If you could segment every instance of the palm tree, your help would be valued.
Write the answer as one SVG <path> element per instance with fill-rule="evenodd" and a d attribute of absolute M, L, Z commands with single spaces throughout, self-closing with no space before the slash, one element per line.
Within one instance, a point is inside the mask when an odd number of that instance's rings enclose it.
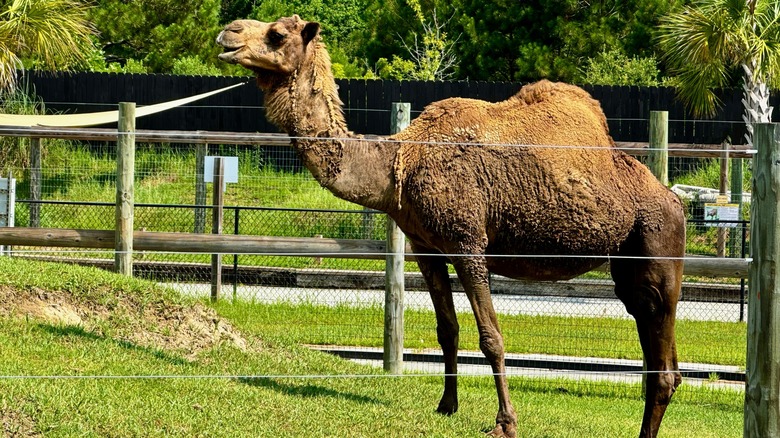
<path fill-rule="evenodd" d="M 695 116 L 713 116 L 719 103 L 712 89 L 731 85 L 733 73 L 743 74 L 744 100 L 745 111 L 743 118 L 747 126 L 746 140 L 752 145 L 753 123 L 771 122 L 772 109 L 769 105 L 769 87 L 780 85 L 780 3 L 776 0 L 695 0 L 692 4 L 663 19 L 658 41 L 665 59 L 678 82 L 678 95 Z"/>
<path fill-rule="evenodd" d="M 26 65 L 44 69 L 64 70 L 84 63 L 89 55 L 94 50 L 91 38 L 95 33 L 94 29 L 87 19 L 87 6 L 77 0 L 0 0 L 0 90 L 11 90 L 15 87 L 17 78 L 16 72 Z"/>

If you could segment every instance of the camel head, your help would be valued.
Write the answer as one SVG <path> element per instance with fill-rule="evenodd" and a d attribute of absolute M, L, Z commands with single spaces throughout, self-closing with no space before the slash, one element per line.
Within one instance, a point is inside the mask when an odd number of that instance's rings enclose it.
<path fill-rule="evenodd" d="M 267 75 L 278 76 L 288 76 L 293 74 L 306 59 L 307 49 L 313 40 L 317 41 L 320 27 L 318 23 L 304 21 L 297 14 L 290 17 L 281 18 L 275 22 L 268 23 L 251 20 L 238 20 L 226 25 L 223 31 L 218 35 L 216 42 L 224 48 L 224 52 L 218 56 L 222 61 L 238 64 L 256 73 L 258 77 Z"/>

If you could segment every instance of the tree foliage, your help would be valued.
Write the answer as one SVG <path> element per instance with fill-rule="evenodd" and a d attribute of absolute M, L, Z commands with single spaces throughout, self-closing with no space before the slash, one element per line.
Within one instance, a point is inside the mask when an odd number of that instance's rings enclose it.
<path fill-rule="evenodd" d="M 221 68 L 226 64 L 217 62 L 218 47 L 213 42 L 220 29 L 220 0 L 98 0 L 90 16 L 100 32 L 101 48 L 104 53 L 107 64 L 118 63 L 123 65 L 130 59 L 143 62 L 148 70 L 154 72 L 170 72 L 177 59 L 189 56 L 197 56 L 203 63 Z"/>
<path fill-rule="evenodd" d="M 255 7 L 249 17 L 262 21 L 274 21 L 280 17 L 297 14 L 307 21 L 318 21 L 321 25 L 322 33 L 327 43 L 344 47 L 350 47 L 349 36 L 354 32 L 362 30 L 366 22 L 362 19 L 366 0 L 264 0 Z"/>
<path fill-rule="evenodd" d="M 370 76 L 374 72 L 383 77 L 423 79 L 460 79 L 528 81 L 546 78 L 571 82 L 651 83 L 655 53 L 653 43 L 661 17 L 692 0 L 604 0 L 585 2 L 578 0 L 497 0 L 490 2 L 474 0 L 95 0 L 87 16 L 99 33 L 95 41 L 97 48 L 81 48 L 82 60 L 55 61 L 58 65 L 88 66 L 91 70 L 112 71 L 185 72 L 193 74 L 246 73 L 238 67 L 216 61 L 219 49 L 213 42 L 223 25 L 235 19 L 250 18 L 267 21 L 294 14 L 321 24 L 322 34 L 332 56 L 336 75 L 342 77 Z M 28 66 L 39 61 L 33 50 L 20 58 L 14 58 L 27 43 L 14 45 L 14 37 L 0 26 L 0 66 L 21 65 L 23 58 Z M 62 3 L 77 4 L 77 0 L 0 0 L 0 13 L 10 5 L 20 3 Z M 0 68 L 0 83 L 8 71 Z M 770 0 L 762 0 L 756 3 L 778 4 Z M 667 65 L 658 65 L 662 76 Z M 716 0 L 739 4 L 740 0 Z M 72 7 L 76 11 L 86 12 L 83 7 Z"/>
<path fill-rule="evenodd" d="M 457 47 L 458 58 L 471 62 L 461 62 L 458 76 L 483 79 L 528 81 L 543 78 L 570 81 L 576 79 L 583 59 L 594 57 L 602 51 L 617 50 L 629 56 L 650 57 L 653 52 L 649 42 L 660 17 L 681 0 L 642 0 L 583 2 L 576 0 L 541 0 L 518 2 L 506 0 L 491 2 L 476 0 L 453 0 L 453 6 L 457 13 L 457 22 L 465 37 Z"/>
<path fill-rule="evenodd" d="M 421 34 L 411 33 L 412 42 L 401 41 L 405 51 L 405 57 L 394 54 L 392 60 L 388 61 L 384 58 L 379 59 L 375 67 L 380 77 L 400 80 L 404 79 L 425 80 L 445 80 L 453 76 L 457 59 L 454 53 L 454 45 L 457 40 L 453 41 L 447 34 L 445 30 L 448 22 L 441 22 L 434 8 L 431 18 L 426 17 L 418 0 L 405 0 L 419 25 Z"/>

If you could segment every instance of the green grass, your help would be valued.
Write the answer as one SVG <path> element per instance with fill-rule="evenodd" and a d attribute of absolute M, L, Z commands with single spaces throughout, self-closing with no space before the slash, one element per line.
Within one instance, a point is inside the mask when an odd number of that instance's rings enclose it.
<path fill-rule="evenodd" d="M 323 345 L 350 345 L 372 347 L 380 347 L 383 342 L 383 311 L 381 307 L 326 306 L 307 304 L 271 304 L 243 302 L 220 302 L 216 306 L 219 312 L 227 317 L 244 331 L 263 333 L 265 337 L 278 339 L 284 342 Z M 634 322 L 627 319 L 514 315 L 499 314 L 499 322 L 505 341 L 506 351 L 510 353 L 526 353 L 630 359 L 642 359 Z M 721 322 L 680 320 L 676 323 L 679 361 L 730 365 L 745 367 L 746 324 Z M 415 349 L 438 349 L 433 311 L 406 310 L 404 331 L 405 347 Z M 477 330 L 473 315 L 467 312 L 458 315 L 460 326 L 459 344 L 462 350 L 479 351 Z"/>
<path fill-rule="evenodd" d="M 701 187 L 718 188 L 720 183 L 720 159 L 712 158 L 705 159 L 692 171 L 681 175 L 674 180 L 671 184 L 681 184 Z M 742 184 L 743 192 L 747 193 L 751 191 L 752 172 L 749 166 L 744 166 L 743 171 L 743 177 Z"/>
<path fill-rule="evenodd" d="M 479 437 L 494 424 L 496 397 L 491 377 L 461 377 L 459 413 L 449 418 L 433 413 L 441 391 L 441 378 L 425 376 L 385 377 L 379 370 L 309 350 L 275 334 L 268 334 L 266 326 L 250 323 L 269 317 L 261 312 L 234 319 L 225 302 L 216 307 L 222 319 L 237 326 L 250 347 L 243 351 L 230 343 L 219 343 L 190 356 L 187 351 L 131 341 L 121 335 L 129 328 L 154 331 L 159 328 L 141 325 L 155 308 L 166 312 L 156 314 L 160 321 L 199 304 L 153 284 L 91 269 L 0 258 L 0 352 L 0 414 L 5 434 L 24 433 L 58 437 L 83 436 L 389 436 Z M 510 392 L 519 415 L 520 437 L 629 436 L 637 434 L 641 418 L 642 402 L 637 385 L 518 378 L 510 378 Z M 732 437 L 742 430 L 742 393 L 682 385 L 676 395 L 661 430 L 664 437 Z M 64 324 L 27 316 L 18 311 L 25 303 L 55 295 L 86 310 L 102 309 L 102 324 Z M 22 376 L 79 376 L 83 378 L 18 378 Z M 309 331 L 320 330 L 315 324 L 308 324 Z M 102 378 L 86 376 L 126 376 L 122 378 Z M 311 316 L 304 307 L 301 318 Z"/>

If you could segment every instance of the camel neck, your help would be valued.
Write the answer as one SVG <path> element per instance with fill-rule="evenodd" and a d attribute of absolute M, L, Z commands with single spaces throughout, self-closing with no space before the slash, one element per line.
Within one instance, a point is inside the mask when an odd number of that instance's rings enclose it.
<path fill-rule="evenodd" d="M 392 203 L 394 190 L 393 175 L 393 164 L 398 148 L 396 144 L 369 140 L 348 131 L 335 81 L 330 71 L 330 62 L 323 47 L 313 53 L 311 62 L 303 64 L 314 68 L 298 71 L 274 84 L 264 84 L 266 112 L 269 120 L 293 137 L 292 144 L 304 164 L 321 185 L 343 199 L 371 208 L 386 211 Z"/>

